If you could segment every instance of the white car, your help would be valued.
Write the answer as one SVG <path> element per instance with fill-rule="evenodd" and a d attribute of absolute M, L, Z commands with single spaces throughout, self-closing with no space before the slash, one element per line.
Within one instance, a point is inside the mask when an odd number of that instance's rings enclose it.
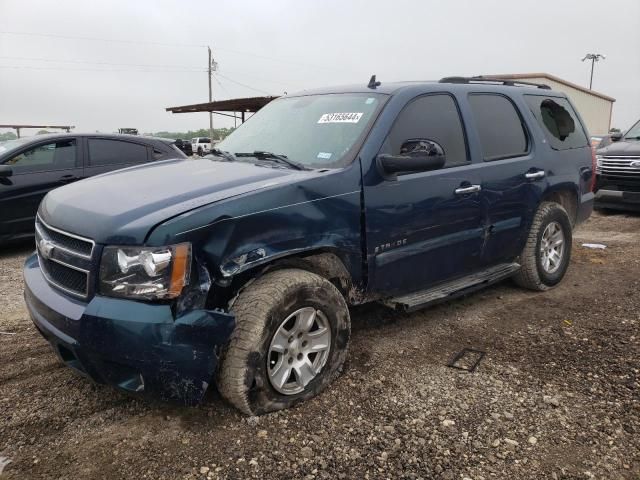
<path fill-rule="evenodd" d="M 207 137 L 197 137 L 191 139 L 192 149 L 193 153 L 198 155 L 203 156 L 210 152 L 212 146 L 211 139 Z"/>

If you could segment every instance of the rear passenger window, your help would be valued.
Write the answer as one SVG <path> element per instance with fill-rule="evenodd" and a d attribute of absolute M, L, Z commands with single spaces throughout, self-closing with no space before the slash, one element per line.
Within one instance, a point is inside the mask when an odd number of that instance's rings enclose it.
<path fill-rule="evenodd" d="M 587 137 L 579 121 L 575 112 L 568 101 L 563 98 L 553 98 L 531 95 L 525 95 L 525 99 L 543 131 L 552 148 L 559 150 L 584 147 L 588 145 Z"/>
<path fill-rule="evenodd" d="M 469 94 L 469 100 L 480 139 L 484 161 L 490 161 L 520 156 L 528 153 L 528 139 L 521 118 L 514 104 L 505 96 L 494 94 Z"/>
<path fill-rule="evenodd" d="M 105 139 L 88 139 L 89 151 L 89 164 L 93 166 L 122 164 L 141 163 L 147 161 L 147 147 L 136 143 Z"/>
<path fill-rule="evenodd" d="M 420 139 L 438 143 L 444 151 L 446 159 L 444 168 L 462 165 L 469 163 L 464 134 L 457 106 L 453 98 L 447 94 L 437 94 L 420 97 L 412 101 L 402 110 L 385 142 L 385 150 L 394 155 L 402 155 L 402 145 L 409 141 Z"/>

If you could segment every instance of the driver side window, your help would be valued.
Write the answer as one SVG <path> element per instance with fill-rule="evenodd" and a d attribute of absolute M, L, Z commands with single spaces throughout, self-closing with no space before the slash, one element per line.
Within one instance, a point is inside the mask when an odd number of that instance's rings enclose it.
<path fill-rule="evenodd" d="M 76 164 L 76 139 L 69 139 L 36 146 L 17 155 L 4 162 L 4 165 L 11 166 L 15 174 L 43 171 L 63 170 L 64 169 L 74 168 Z"/>
<path fill-rule="evenodd" d="M 413 149 L 417 142 L 434 142 L 440 146 L 444 152 L 446 160 L 444 168 L 464 165 L 470 163 L 468 158 L 465 137 L 457 106 L 453 97 L 447 94 L 433 94 L 420 97 L 413 100 L 401 111 L 385 142 L 384 150 L 393 155 L 405 155 L 409 146 Z"/>

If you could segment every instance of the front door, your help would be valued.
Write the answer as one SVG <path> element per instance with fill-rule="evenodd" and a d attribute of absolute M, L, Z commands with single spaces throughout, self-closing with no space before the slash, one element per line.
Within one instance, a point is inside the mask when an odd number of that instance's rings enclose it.
<path fill-rule="evenodd" d="M 30 146 L 3 161 L 3 165 L 11 167 L 12 172 L 11 176 L 0 178 L 0 236 L 18 237 L 33 233 L 35 217 L 40 201 L 50 190 L 82 178 L 82 173 L 78 153 L 77 138 L 66 138 L 53 141 L 40 143 L 34 146 Z"/>
<path fill-rule="evenodd" d="M 441 93 L 421 96 L 410 101 L 399 114 L 380 152 L 395 155 L 403 154 L 403 146 L 418 139 L 434 142 L 443 148 L 446 159 L 444 167 L 439 170 L 399 175 L 395 179 L 377 175 L 365 175 L 364 187 L 368 266 L 372 290 L 386 294 L 416 291 L 471 272 L 478 267 L 484 233 L 480 208 L 480 167 L 471 164 L 457 102 L 452 95 Z"/>

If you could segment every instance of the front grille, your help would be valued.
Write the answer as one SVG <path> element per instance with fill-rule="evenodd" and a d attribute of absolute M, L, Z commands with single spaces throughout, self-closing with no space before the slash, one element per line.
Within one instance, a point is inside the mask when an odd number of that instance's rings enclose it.
<path fill-rule="evenodd" d="M 88 272 L 77 270 L 61 263 L 46 259 L 39 255 L 40 266 L 47 280 L 55 286 L 63 290 L 78 296 L 86 297 L 88 290 Z"/>
<path fill-rule="evenodd" d="M 37 254 L 41 270 L 47 281 L 53 286 L 76 297 L 85 298 L 89 297 L 89 288 L 92 268 L 93 254 L 95 245 L 92 240 L 62 231 L 47 224 L 37 217 L 35 230 Z"/>
<path fill-rule="evenodd" d="M 598 173 L 608 176 L 640 178 L 640 156 L 605 156 L 600 159 L 601 165 L 598 169 Z"/>
<path fill-rule="evenodd" d="M 90 258 L 94 247 L 94 242 L 90 240 L 71 234 L 62 231 L 54 228 L 46 224 L 38 217 L 36 219 L 36 230 L 39 231 L 40 235 L 54 242 L 58 247 L 87 258 Z"/>

